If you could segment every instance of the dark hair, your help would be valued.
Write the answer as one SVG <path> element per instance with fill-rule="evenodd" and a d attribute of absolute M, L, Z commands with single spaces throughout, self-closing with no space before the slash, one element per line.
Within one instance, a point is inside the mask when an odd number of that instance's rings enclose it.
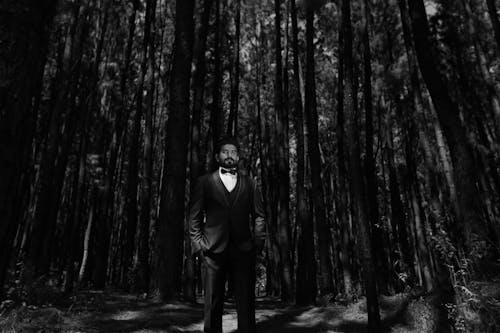
<path fill-rule="evenodd" d="M 230 137 L 228 136 L 221 138 L 217 143 L 214 151 L 216 155 L 217 154 L 221 152 L 220 151 L 223 145 L 230 144 L 235 146 L 239 154 L 240 148 L 239 143 L 235 137 Z"/>

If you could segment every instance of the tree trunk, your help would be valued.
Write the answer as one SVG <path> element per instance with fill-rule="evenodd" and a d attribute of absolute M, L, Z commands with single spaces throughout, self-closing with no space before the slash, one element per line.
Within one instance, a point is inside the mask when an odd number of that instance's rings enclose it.
<path fill-rule="evenodd" d="M 100 285 L 104 283 L 106 275 L 106 268 L 108 265 L 109 245 L 111 241 L 114 217 L 115 212 L 114 207 L 116 191 L 115 192 L 117 182 L 114 175 L 121 175 L 119 164 L 117 172 L 117 166 L 120 148 L 124 143 L 124 139 L 126 132 L 123 128 L 126 128 L 129 116 L 128 93 L 127 84 L 131 65 L 133 44 L 136 27 L 136 18 L 139 7 L 139 2 L 134 2 L 133 9 L 128 20 L 128 32 L 129 32 L 125 49 L 124 64 L 121 69 L 120 80 L 120 100 L 115 117 L 112 137 L 109 146 L 109 158 L 106 164 L 106 169 L 104 189 L 105 193 L 103 208 L 103 215 L 101 221 L 94 229 L 99 231 L 96 236 L 96 250 L 99 254 L 97 257 L 93 273 L 93 277 Z M 122 154 L 124 153 L 122 148 Z"/>
<path fill-rule="evenodd" d="M 141 189 L 141 208 L 139 218 L 137 253 L 134 265 L 137 276 L 137 283 L 136 287 L 141 291 L 147 291 L 150 277 L 149 254 L 150 250 L 149 241 L 151 216 L 152 196 L 153 156 L 153 122 L 156 112 L 154 103 L 155 89 L 155 49 L 154 36 L 151 30 L 154 32 L 156 5 L 156 0 L 148 0 L 146 7 L 146 15 L 144 44 L 144 48 L 150 54 L 143 54 L 147 59 L 147 68 L 146 75 L 147 89 L 145 112 L 144 116 L 145 122 L 143 139 L 144 141 Z"/>
<path fill-rule="evenodd" d="M 222 64 L 221 46 L 222 44 L 223 29 L 221 19 L 221 0 L 215 0 L 216 9 L 214 26 L 215 24 L 214 41 L 214 80 L 213 84 L 212 107 L 210 119 L 210 129 L 212 132 L 212 142 L 211 149 L 208 149 L 208 156 L 210 160 L 210 169 L 214 169 L 216 165 L 214 158 L 214 150 L 218 141 L 220 138 L 222 133 L 224 120 L 221 101 L 222 75 L 223 75 Z"/>
<path fill-rule="evenodd" d="M 348 197 L 349 193 L 349 189 L 346 182 L 347 177 L 347 173 L 344 149 L 345 130 L 344 129 L 344 81 L 344 29 L 340 21 L 338 31 L 339 59 L 338 71 L 337 106 L 337 152 L 338 176 L 339 204 L 337 208 L 337 212 L 340 226 L 341 244 L 341 250 L 340 257 L 343 280 L 343 291 L 345 296 L 349 299 L 352 295 L 352 267 L 350 257 L 351 229 L 348 215 L 349 207 Z"/>
<path fill-rule="evenodd" d="M 342 0 L 342 18 L 344 33 L 344 52 L 345 72 L 344 95 L 344 109 L 348 115 L 346 124 L 347 134 L 348 159 L 351 172 L 349 179 L 353 207 L 354 211 L 358 235 L 358 246 L 362 269 L 365 290 L 367 297 L 368 327 L 370 332 L 381 332 L 376 277 L 377 272 L 372 255 L 372 247 L 369 230 L 369 211 L 366 205 L 363 180 L 363 173 L 361 165 L 360 149 L 359 144 L 356 138 L 359 134 L 357 120 L 357 116 L 355 112 L 356 99 L 354 85 L 353 61 L 352 46 L 352 34 L 351 19 L 350 0 Z"/>
<path fill-rule="evenodd" d="M 231 77 L 230 109 L 228 118 L 227 133 L 228 136 L 238 136 L 238 120 L 239 92 L 240 70 L 240 28 L 241 4 L 241 0 L 236 0 L 236 7 L 235 28 L 236 32 L 235 41 L 233 48 L 233 69 Z"/>
<path fill-rule="evenodd" d="M 274 106 L 275 108 L 275 127 L 277 142 L 277 165 L 278 205 L 277 209 L 278 219 L 278 241 L 280 252 L 280 262 L 281 298 L 283 302 L 288 302 L 293 295 L 290 249 L 289 202 L 289 174 L 288 165 L 289 165 L 286 139 L 286 135 L 288 124 L 286 120 L 283 102 L 283 68 L 281 52 L 281 4 L 280 0 L 275 0 L 275 57 L 276 61 L 275 76 Z"/>
<path fill-rule="evenodd" d="M 373 246 L 374 259 L 379 272 L 378 283 L 381 292 L 387 292 L 388 280 L 387 259 L 383 244 L 384 240 L 383 230 L 379 216 L 378 205 L 378 198 L 377 177 L 373 147 L 374 143 L 373 124 L 372 87 L 371 76 L 372 78 L 371 61 L 371 56 L 369 36 L 370 28 L 370 19 L 371 17 L 369 3 L 367 0 L 363 0 L 362 4 L 363 12 L 363 25 L 362 36 L 364 56 L 363 55 L 364 65 L 364 78 L 363 87 L 364 95 L 365 119 L 366 152 L 365 161 L 365 179 L 367 191 L 367 196 L 371 229 L 371 235 Z"/>
<path fill-rule="evenodd" d="M 413 37 L 418 60 L 422 75 L 430 93 L 441 126 L 449 148 L 454 171 L 454 179 L 457 189 L 457 196 L 460 215 L 458 219 L 458 224 L 461 232 L 464 237 L 468 249 L 477 248 L 481 251 L 489 251 L 481 245 L 483 239 L 488 239 L 487 229 L 480 213 L 481 205 L 477 201 L 478 195 L 477 186 L 477 176 L 474 158 L 468 143 L 465 130 L 460 120 L 458 107 L 451 98 L 443 79 L 438 70 L 430 52 L 429 34 L 429 29 L 423 0 L 409 1 L 409 8 L 412 25 Z"/>
<path fill-rule="evenodd" d="M 393 127 L 392 116 L 388 113 L 386 124 L 386 140 L 385 144 L 387 167 L 388 165 L 391 214 L 391 224 L 396 232 L 393 236 L 399 246 L 400 251 L 402 255 L 402 259 L 405 264 L 405 270 L 410 273 L 410 278 L 414 278 L 413 263 L 413 254 L 409 239 L 407 227 L 407 220 L 402 199 L 401 198 L 401 192 L 395 161 L 394 140 L 392 131 Z M 384 109 L 391 110 L 388 106 Z"/>
<path fill-rule="evenodd" d="M 71 54 L 68 58 L 69 62 L 68 73 L 65 73 L 67 81 L 62 82 L 63 85 L 68 85 L 68 89 L 63 89 L 54 106 L 56 119 L 53 119 L 48 139 L 49 143 L 47 150 L 42 159 L 40 192 L 32 228 L 28 243 L 25 264 L 25 270 L 24 279 L 28 281 L 49 271 L 52 255 L 55 249 L 55 235 L 57 218 L 70 150 L 72 146 L 78 123 L 81 119 L 81 115 L 87 112 L 88 99 L 81 96 L 89 92 L 86 87 L 81 88 L 83 73 L 83 51 L 88 39 L 90 23 L 90 11 L 88 6 L 82 9 L 83 22 L 76 28 L 77 42 L 71 44 Z M 62 110 L 66 110 L 64 117 L 64 131 L 59 130 L 63 125 L 58 118 L 62 115 Z M 79 8 L 74 13 L 78 15 Z"/>
<path fill-rule="evenodd" d="M 209 26 L 210 12 L 213 4 L 213 0 L 205 0 L 203 12 L 197 35 L 198 37 L 195 50 L 195 63 L 192 88 L 193 92 L 193 105 L 192 109 L 190 159 L 190 187 L 192 192 L 197 178 L 202 174 L 204 168 L 201 157 L 201 135 L 203 112 L 204 96 L 206 73 L 206 66 L 205 55 Z M 184 298 L 190 301 L 194 301 L 196 296 L 195 291 L 196 284 L 195 277 L 195 263 L 191 254 L 191 242 L 189 238 L 189 233 L 186 233 L 185 246 L 185 267 L 184 274 L 185 278 L 184 289 Z"/>
<path fill-rule="evenodd" d="M 165 160 L 159 218 L 156 228 L 156 247 L 153 258 L 155 269 L 152 276 L 151 293 L 153 297 L 164 301 L 171 300 L 177 296 L 181 290 L 184 219 L 184 209 L 187 157 L 187 151 L 189 132 L 190 88 L 191 67 L 194 35 L 193 25 L 194 0 L 176 0 L 176 15 L 174 52 L 170 85 L 170 111 L 166 129 Z"/>
<path fill-rule="evenodd" d="M 413 44 L 411 37 L 410 24 L 410 20 L 405 1 L 399 0 L 399 6 L 409 71 L 413 106 L 415 110 L 416 117 L 411 114 L 407 114 L 408 136 L 418 135 L 419 146 L 423 150 L 426 172 L 425 182 L 430 191 L 431 212 L 440 212 L 440 207 L 439 198 L 433 189 L 436 189 L 435 178 L 436 180 L 436 173 L 433 156 L 431 152 L 428 136 L 425 125 L 427 121 L 424 112 L 424 105 L 422 97 L 422 88 L 420 83 L 417 60 L 414 53 Z M 418 246 L 417 250 L 420 254 L 422 262 L 425 285 L 427 291 L 429 291 L 435 286 L 434 275 L 434 271 L 432 265 L 432 258 L 429 253 L 427 235 L 429 226 L 425 225 L 430 221 L 426 221 L 425 214 L 418 214 L 417 210 L 422 210 L 421 204 L 422 200 L 418 185 L 417 170 L 416 162 L 413 157 L 417 152 L 408 138 L 407 149 L 413 151 L 406 154 L 410 171 L 410 177 L 413 177 L 410 187 L 412 200 L 412 205 L 415 211 L 416 221 L 416 235 Z M 441 220 L 441 213 L 437 214 Z M 436 217 L 430 216 L 429 220 Z"/>
<path fill-rule="evenodd" d="M 264 57 L 266 44 L 265 36 L 262 30 L 263 24 L 260 18 L 257 18 L 256 29 L 256 38 L 258 41 L 258 45 L 256 57 L 257 62 L 256 66 L 255 85 L 256 92 L 257 124 L 257 135 L 259 139 L 259 148 L 260 168 L 262 183 L 262 190 L 263 200 L 266 206 L 266 211 L 268 218 L 268 222 L 266 226 L 266 294 L 274 296 L 279 295 L 280 284 L 278 271 L 279 255 L 279 249 L 276 242 L 275 219 L 275 214 L 272 203 L 275 202 L 272 189 L 273 185 L 271 174 L 270 149 L 270 135 L 269 124 L 263 111 L 261 100 L 261 85 L 265 80 L 265 76 L 266 72 L 262 69 L 262 61 Z"/>
<path fill-rule="evenodd" d="M 89 250 L 90 244 L 90 237 L 91 233 L 94 214 L 96 203 L 96 195 L 95 195 L 98 190 L 94 188 L 92 191 L 91 197 L 92 199 L 90 205 L 90 209 L 88 217 L 87 225 L 85 229 L 83 244 L 83 251 L 78 277 L 78 286 L 82 286 L 85 276 L 87 269 L 89 255 L 90 249 Z"/>
<path fill-rule="evenodd" d="M 488 11 L 493 29 L 497 46 L 499 52 L 500 50 L 500 22 L 498 17 L 498 13 L 496 7 L 496 0 L 486 0 L 488 9 Z"/>
<path fill-rule="evenodd" d="M 0 286 L 4 285 L 13 243 L 19 222 L 19 213 L 16 209 L 21 201 L 23 194 L 20 187 L 23 175 L 26 171 L 29 153 L 32 143 L 33 133 L 27 133 L 33 120 L 31 113 L 32 107 L 32 99 L 37 93 L 36 79 L 44 69 L 50 26 L 55 13 L 56 1 L 49 0 L 41 1 L 26 0 L 14 3 L 1 3 L 0 8 L 0 27 L 2 44 L 9 45 L 0 51 L 0 68 L 5 69 L 2 75 L 2 85 L 0 89 L 0 157 L 0 214 L 1 218 L 0 227 L 0 241 L 4 249 L 0 255 Z M 0 288 L 0 300 L 3 296 L 3 288 Z"/>
<path fill-rule="evenodd" d="M 329 250 L 331 241 L 331 233 L 326 219 L 326 215 L 324 199 L 324 193 L 322 185 L 319 145 L 318 128 L 318 116 L 316 106 L 315 72 L 313 36 L 314 38 L 314 11 L 312 6 L 307 6 L 306 13 L 306 94 L 305 102 L 306 120 L 308 135 L 308 148 L 311 171 L 311 175 L 314 210 L 316 222 L 316 230 L 320 263 L 320 275 L 319 279 L 320 287 L 320 294 L 325 295 L 333 292 L 333 286 L 332 265 L 330 258 Z"/>
<path fill-rule="evenodd" d="M 314 244 L 313 221 L 308 209 L 307 196 L 305 185 L 305 179 L 306 171 L 305 164 L 306 160 L 305 147 L 304 122 L 303 102 L 301 92 L 300 68 L 299 64 L 300 58 L 298 43 L 298 35 L 297 10 L 295 0 L 291 0 L 292 37 L 293 59 L 294 104 L 295 118 L 295 126 L 297 145 L 296 208 L 296 225 L 300 227 L 300 233 L 297 250 L 298 254 L 297 263 L 295 296 L 297 305 L 310 305 L 315 303 L 315 297 L 317 292 L 316 279 L 316 261 L 310 259 L 314 257 Z"/>
<path fill-rule="evenodd" d="M 154 18 L 154 14 L 156 5 L 155 1 L 148 0 L 146 6 L 146 12 L 142 45 L 142 51 L 140 65 L 139 80 L 136 93 L 136 109 L 133 117 L 128 156 L 128 164 L 126 188 L 126 208 L 127 214 L 122 251 L 122 273 L 120 277 L 120 284 L 128 288 L 131 286 L 133 258 L 134 254 L 136 234 L 138 223 L 139 213 L 138 209 L 139 165 L 139 141 L 141 130 L 141 122 L 144 106 L 143 98 L 145 81 L 148 68 L 148 51 L 151 46 L 151 26 Z M 144 194 L 147 198 L 141 196 L 141 200 L 145 200 L 149 201 L 148 182 L 147 175 L 143 174 Z M 140 207 L 148 213 L 142 216 L 144 220 L 142 222 L 149 225 L 149 211 L 149 207 Z M 148 157 L 144 154 L 144 171 L 149 171 L 151 161 L 148 162 Z M 150 146 L 150 136 L 145 133 L 144 141 L 146 145 Z M 144 149 L 145 154 L 150 152 L 150 147 L 148 152 Z M 146 119 L 146 123 L 150 123 L 150 120 Z M 146 132 L 148 131 L 149 126 L 146 126 Z"/>
<path fill-rule="evenodd" d="M 83 220 L 84 202 L 84 198 L 86 187 L 85 188 L 86 169 L 87 149 L 88 139 L 85 134 L 87 129 L 87 122 L 90 115 L 86 115 L 81 129 L 80 130 L 80 149 L 79 154 L 78 167 L 75 171 L 76 180 L 74 188 L 75 194 L 75 202 L 74 207 L 73 220 L 68 222 L 70 224 L 69 229 L 68 240 L 66 244 L 65 250 L 68 251 L 66 255 L 66 263 L 65 267 L 66 273 L 66 279 L 64 285 L 64 292 L 68 294 L 73 290 L 74 277 L 75 269 L 74 265 L 75 257 L 75 244 L 77 244 L 78 237 L 78 232 L 80 228 L 81 221 Z"/>

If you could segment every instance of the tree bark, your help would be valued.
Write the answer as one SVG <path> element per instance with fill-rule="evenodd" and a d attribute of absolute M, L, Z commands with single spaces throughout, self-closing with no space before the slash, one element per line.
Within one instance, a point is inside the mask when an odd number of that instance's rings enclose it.
<path fill-rule="evenodd" d="M 298 43 L 298 35 L 297 10 L 295 0 L 291 0 L 292 39 L 293 59 L 294 104 L 295 118 L 294 117 L 297 146 L 296 205 L 296 225 L 300 227 L 300 233 L 298 243 L 298 247 L 295 296 L 297 305 L 310 305 L 315 303 L 315 297 L 317 292 L 316 279 L 316 261 L 310 259 L 314 257 L 314 244 L 313 221 L 308 209 L 307 196 L 305 185 L 306 167 L 305 169 L 306 161 L 304 127 L 304 119 L 303 102 L 300 87 L 301 87 L 300 70 L 299 62 L 300 58 Z"/>
<path fill-rule="evenodd" d="M 75 245 L 77 242 L 77 237 L 81 222 L 83 219 L 84 203 L 86 170 L 87 151 L 88 139 L 85 134 L 87 127 L 87 122 L 90 115 L 86 115 L 81 129 L 80 130 L 80 149 L 78 163 L 78 167 L 75 171 L 75 178 L 76 180 L 74 188 L 75 194 L 75 200 L 73 218 L 70 222 L 68 240 L 65 249 L 68 251 L 66 255 L 66 263 L 65 267 L 66 273 L 66 279 L 64 285 L 64 292 L 68 294 L 73 290 L 74 277 L 75 269 L 74 265 L 75 257 Z"/>
<path fill-rule="evenodd" d="M 193 82 L 192 86 L 193 94 L 193 101 L 191 127 L 190 164 L 190 188 L 192 191 L 197 178 L 203 173 L 204 165 L 201 158 L 201 135 L 204 99 L 204 95 L 206 75 L 206 65 L 205 56 L 211 9 L 213 5 L 214 0 L 205 0 L 203 6 L 204 6 L 198 33 L 197 32 L 198 39 L 195 45 Z M 184 275 L 185 276 L 184 291 L 184 298 L 190 301 L 194 301 L 196 296 L 195 291 L 196 286 L 195 275 L 195 263 L 191 254 L 191 245 L 188 232 L 186 233 L 185 246 L 185 257 L 186 255 Z"/>
<path fill-rule="evenodd" d="M 212 142 L 211 149 L 208 149 L 208 154 L 210 161 L 210 169 L 216 168 L 216 164 L 213 155 L 217 143 L 221 136 L 223 128 L 224 119 L 222 109 L 221 99 L 222 73 L 223 75 L 222 64 L 222 59 L 221 50 L 223 30 L 221 19 L 221 0 L 215 0 L 216 11 L 215 12 L 215 19 L 214 26 L 215 24 L 214 41 L 214 77 L 212 97 L 212 107 L 210 119 L 211 140 Z"/>
<path fill-rule="evenodd" d="M 351 172 L 349 179 L 353 207 L 355 216 L 354 217 L 357 226 L 358 238 L 358 252 L 360 257 L 365 290 L 367 297 L 368 327 L 370 332 L 380 332 L 381 329 L 376 278 L 377 273 L 371 252 L 372 247 L 369 230 L 369 212 L 366 206 L 365 195 L 365 190 L 363 182 L 363 173 L 361 165 L 360 148 L 356 138 L 359 134 L 357 120 L 357 116 L 355 112 L 356 99 L 354 85 L 353 61 L 352 46 L 352 34 L 350 0 L 342 0 L 342 18 L 344 33 L 344 50 L 345 72 L 344 95 L 344 109 L 347 114 L 346 130 L 347 134 L 348 159 Z"/>
<path fill-rule="evenodd" d="M 474 158 L 466 138 L 465 130 L 460 120 L 458 107 L 451 98 L 443 79 L 438 70 L 430 52 L 429 34 L 429 29 L 423 0 L 417 0 L 408 2 L 416 52 L 421 72 L 430 94 L 441 126 L 449 148 L 454 171 L 454 179 L 457 189 L 457 196 L 460 215 L 458 219 L 458 224 L 468 249 L 476 248 L 480 251 L 489 251 L 481 245 L 482 240 L 488 239 L 487 230 L 483 219 L 480 214 L 481 206 L 478 202 L 477 177 Z"/>
<path fill-rule="evenodd" d="M 331 235 L 326 218 L 323 187 L 322 187 L 318 129 L 318 117 L 316 105 L 314 46 L 313 42 L 314 36 L 314 11 L 312 6 L 307 6 L 306 13 L 306 94 L 305 102 L 306 120 L 308 135 L 308 148 L 311 173 L 312 188 L 315 218 L 316 222 L 316 233 L 318 241 L 318 247 L 320 263 L 320 274 L 319 278 L 320 288 L 320 294 L 325 295 L 333 292 L 333 286 L 332 265 L 330 258 L 329 250 L 331 241 Z"/>
<path fill-rule="evenodd" d="M 341 22 L 339 22 L 338 36 L 339 54 L 337 100 L 337 163 L 339 198 L 339 204 L 337 210 L 340 225 L 341 245 L 340 261 L 342 266 L 341 268 L 343 280 L 343 291 L 345 296 L 350 299 L 352 295 L 352 266 L 350 258 L 351 242 L 351 228 L 348 215 L 349 209 L 349 204 L 348 199 L 349 193 L 349 189 L 346 181 L 347 177 L 347 173 L 344 148 L 345 131 L 344 126 L 344 79 L 344 30 Z"/>
<path fill-rule="evenodd" d="M 497 45 L 498 51 L 500 51 L 500 23 L 496 6 L 496 0 L 486 0 L 488 9 L 488 11 L 493 29 L 495 38 Z"/>
<path fill-rule="evenodd" d="M 83 72 L 82 68 L 83 52 L 88 36 L 90 15 L 88 6 L 82 9 L 83 22 L 74 28 L 77 36 L 76 42 L 68 45 L 71 50 L 65 61 L 61 93 L 57 98 L 52 117 L 47 140 L 47 146 L 42 159 L 40 174 L 40 187 L 38 195 L 38 200 L 27 248 L 24 279 L 28 281 L 48 272 L 53 248 L 55 228 L 61 197 L 61 191 L 63 186 L 69 154 L 69 150 L 72 145 L 77 126 L 77 122 L 80 118 L 78 110 L 85 112 L 85 103 L 80 103 L 77 107 L 77 100 L 80 94 L 88 92 L 85 88 L 79 91 Z M 60 129 L 63 110 L 66 110 L 64 117 L 64 133 Z M 75 17 L 79 14 L 79 6 L 75 11 Z"/>
<path fill-rule="evenodd" d="M 0 175 L 0 240 L 3 250 L 0 255 L 0 286 L 4 285 L 13 243 L 19 222 L 19 212 L 16 208 L 21 202 L 23 195 L 21 186 L 23 175 L 27 172 L 29 152 L 32 143 L 33 133 L 29 132 L 33 119 L 31 114 L 33 97 L 37 94 L 37 78 L 43 71 L 45 64 L 49 33 L 57 1 L 50 0 L 40 1 L 26 0 L 14 2 L 3 2 L 0 6 L 0 38 L 4 46 L 0 51 L 0 67 L 3 71 L 0 92 Z M 0 288 L 0 299 L 3 299 L 3 288 Z"/>
<path fill-rule="evenodd" d="M 275 75 L 274 107 L 275 109 L 275 133 L 277 140 L 277 165 L 278 205 L 277 209 L 278 219 L 278 242 L 280 250 L 280 262 L 281 298 L 283 302 L 288 302 L 293 295 L 290 248 L 289 203 L 289 179 L 287 143 L 285 140 L 288 124 L 286 120 L 283 102 L 283 68 L 281 52 L 281 0 L 275 0 L 274 4 L 275 10 L 275 58 L 276 62 Z"/>
<path fill-rule="evenodd" d="M 372 77 L 370 43 L 369 38 L 371 14 L 368 0 L 363 0 L 362 4 L 363 12 L 363 26 L 362 30 L 364 73 L 363 91 L 365 112 L 365 126 L 366 146 L 365 150 L 366 154 L 365 159 L 365 179 L 367 191 L 367 196 L 371 230 L 371 236 L 373 247 L 374 259 L 379 272 L 378 279 L 378 285 L 381 291 L 387 291 L 388 281 L 387 259 L 383 244 L 384 240 L 383 230 L 380 219 L 378 208 L 378 198 L 377 177 L 373 147 L 374 143 L 373 124 L 372 87 L 371 77 Z"/>
<path fill-rule="evenodd" d="M 233 69 L 231 77 L 230 109 L 228 118 L 227 133 L 228 136 L 238 136 L 238 116 L 239 102 L 240 68 L 240 32 L 241 0 L 236 0 L 235 28 L 236 32 L 235 40 L 233 48 Z"/>
<path fill-rule="evenodd" d="M 165 159 L 159 218 L 156 228 L 156 248 L 153 256 L 154 264 L 154 270 L 151 283 L 151 295 L 164 301 L 171 300 L 178 296 L 181 289 L 184 219 L 184 207 L 189 127 L 190 95 L 190 83 L 194 33 L 193 29 L 194 23 L 193 15 L 194 9 L 194 0 L 176 0 L 176 15 L 174 52 L 170 85 L 170 109 L 166 132 Z"/>
<path fill-rule="evenodd" d="M 154 103 L 155 89 L 155 68 L 156 64 L 155 51 L 156 53 L 154 36 L 155 26 L 156 0 L 148 0 L 146 6 L 146 17 L 144 42 L 145 56 L 147 60 L 146 83 L 146 89 L 147 93 L 144 118 L 145 122 L 143 137 L 144 142 L 141 187 L 141 192 L 138 236 L 137 253 L 134 265 L 137 276 L 137 283 L 136 288 L 142 291 L 147 291 L 150 277 L 150 271 L 149 258 L 150 246 L 149 242 L 151 215 L 152 198 L 153 156 L 153 122 L 156 112 Z"/>

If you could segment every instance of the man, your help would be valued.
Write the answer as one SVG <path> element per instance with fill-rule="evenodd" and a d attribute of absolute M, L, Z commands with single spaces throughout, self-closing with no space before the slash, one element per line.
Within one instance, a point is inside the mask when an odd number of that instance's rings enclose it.
<path fill-rule="evenodd" d="M 215 148 L 215 158 L 219 166 L 215 172 L 206 174 L 198 179 L 191 196 L 189 217 L 190 227 L 190 234 L 193 245 L 193 252 L 199 252 L 206 266 L 204 282 L 205 293 L 204 320 L 204 332 L 222 333 L 222 319 L 226 277 L 228 272 L 233 279 L 233 292 L 238 318 L 238 332 L 255 332 L 255 255 L 262 250 L 265 238 L 264 210 L 260 193 L 254 182 L 247 176 L 242 175 L 237 169 L 239 158 L 239 144 L 234 138 L 224 138 Z M 255 225 L 250 225 L 253 220 Z"/>

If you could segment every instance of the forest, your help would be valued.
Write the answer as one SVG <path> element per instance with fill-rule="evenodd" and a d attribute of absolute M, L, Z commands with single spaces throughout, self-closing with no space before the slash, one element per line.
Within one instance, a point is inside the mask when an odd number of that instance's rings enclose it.
<path fill-rule="evenodd" d="M 266 332 L 500 332 L 500 22 L 496 0 L 173 0 L 2 0 L 0 10 L 0 331 L 15 332 L 34 326 L 34 316 L 45 318 L 38 323 L 50 332 L 80 331 L 161 332 L 198 332 L 196 322 L 202 321 L 202 267 L 200 257 L 192 254 L 187 217 L 189 198 L 197 177 L 215 169 L 214 150 L 221 136 L 235 136 L 241 144 L 239 171 L 255 180 L 262 192 L 266 215 L 266 246 L 257 258 L 257 331 Z M 145 309 L 153 304 L 164 313 L 171 306 L 187 307 L 176 317 L 153 317 L 151 311 L 127 326 L 105 316 L 117 298 L 124 307 Z M 292 329 L 288 317 L 298 321 L 307 314 L 310 326 Z M 346 313 L 357 309 L 360 319 L 345 319 Z"/>

